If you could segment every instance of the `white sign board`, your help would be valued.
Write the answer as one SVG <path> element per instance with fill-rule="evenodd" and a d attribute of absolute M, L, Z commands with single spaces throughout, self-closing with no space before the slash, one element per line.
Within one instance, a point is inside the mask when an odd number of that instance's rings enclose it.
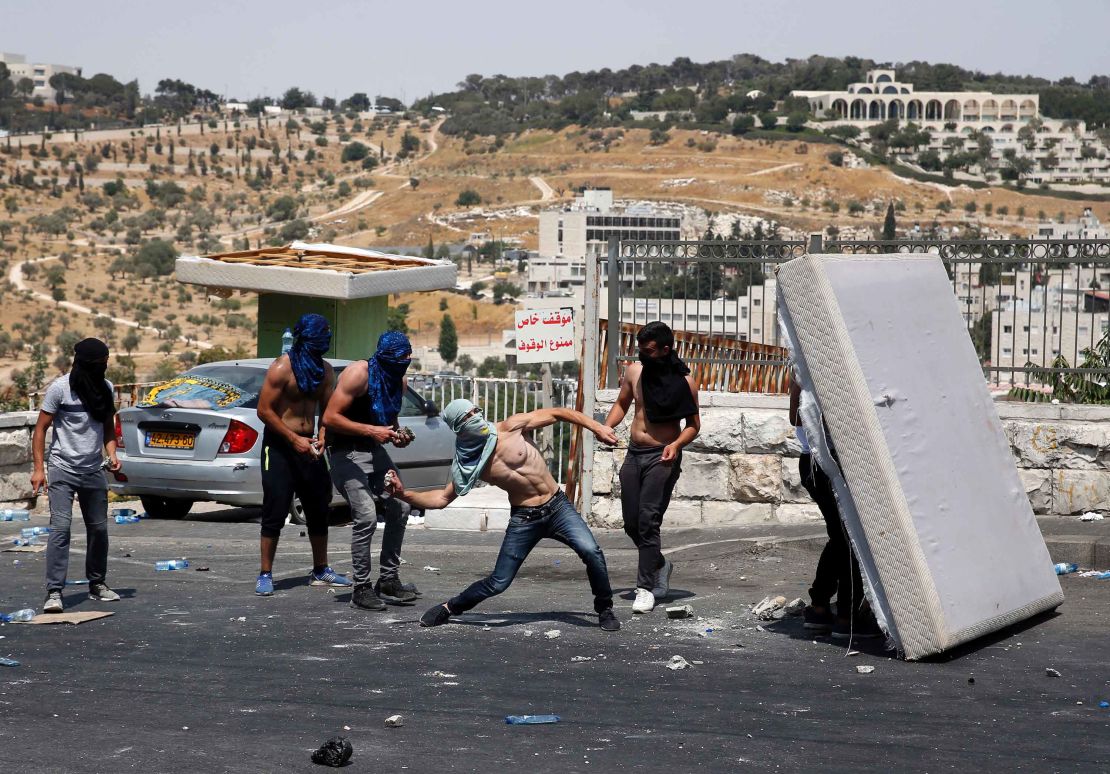
<path fill-rule="evenodd" d="M 518 363 L 535 363 L 571 361 L 577 358 L 575 334 L 572 308 L 557 309 L 515 311 L 515 321 Z"/>

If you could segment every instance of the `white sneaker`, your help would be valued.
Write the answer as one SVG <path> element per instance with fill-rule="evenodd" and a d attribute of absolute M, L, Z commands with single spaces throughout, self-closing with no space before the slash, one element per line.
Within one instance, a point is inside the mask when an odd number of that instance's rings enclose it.
<path fill-rule="evenodd" d="M 632 607 L 634 613 L 647 613 L 652 611 L 655 605 L 655 597 L 651 591 L 643 588 L 636 588 L 636 597 Z"/>

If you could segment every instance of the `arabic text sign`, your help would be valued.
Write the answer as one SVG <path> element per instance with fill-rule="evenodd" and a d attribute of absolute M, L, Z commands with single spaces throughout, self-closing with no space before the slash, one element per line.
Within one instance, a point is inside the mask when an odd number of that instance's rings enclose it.
<path fill-rule="evenodd" d="M 517 363 L 536 363 L 570 361 L 576 359 L 576 343 L 572 309 L 562 309 L 517 311 L 515 315 L 517 340 Z"/>

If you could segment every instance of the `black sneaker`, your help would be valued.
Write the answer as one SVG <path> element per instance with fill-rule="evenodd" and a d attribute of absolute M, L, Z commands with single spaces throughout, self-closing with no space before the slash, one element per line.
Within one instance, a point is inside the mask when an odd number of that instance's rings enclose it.
<path fill-rule="evenodd" d="M 669 587 L 671 575 L 673 571 L 673 563 L 668 559 L 664 558 L 664 564 L 657 572 L 655 580 L 655 586 L 652 590 L 653 595 L 657 601 L 663 600 L 669 593 Z"/>
<path fill-rule="evenodd" d="M 451 614 L 445 603 L 434 607 L 426 611 L 422 616 L 419 623 L 423 627 L 432 627 L 442 625 L 448 622 Z"/>
<path fill-rule="evenodd" d="M 621 627 L 621 623 L 611 608 L 599 612 L 599 622 L 602 630 L 611 632 L 618 631 Z"/>
<path fill-rule="evenodd" d="M 419 590 L 414 583 L 406 583 L 402 582 L 400 586 L 404 591 L 412 593 L 417 599 L 422 598 L 422 594 Z M 399 575 L 398 578 L 399 581 Z"/>
<path fill-rule="evenodd" d="M 875 639 L 885 636 L 872 615 L 858 616 L 854 621 L 848 618 L 837 618 L 832 628 L 832 638 L 837 639 Z"/>
<path fill-rule="evenodd" d="M 807 606 L 803 611 L 804 628 L 811 631 L 823 633 L 827 633 L 832 629 L 836 619 L 831 612 L 826 608 L 824 612 L 818 612 L 812 606 Z"/>
<path fill-rule="evenodd" d="M 350 606 L 356 608 L 372 611 L 380 611 L 385 609 L 386 605 L 377 595 L 369 584 L 360 584 L 354 586 L 351 599 Z"/>
<path fill-rule="evenodd" d="M 397 605 L 411 605 L 415 604 L 416 596 L 412 591 L 406 591 L 398 578 L 390 578 L 388 579 L 379 579 L 374 586 L 374 591 L 380 599 L 387 603 Z"/>

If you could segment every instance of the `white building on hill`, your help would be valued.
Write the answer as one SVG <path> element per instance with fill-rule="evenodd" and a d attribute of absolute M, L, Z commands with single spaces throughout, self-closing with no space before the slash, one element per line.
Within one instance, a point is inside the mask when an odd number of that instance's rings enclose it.
<path fill-rule="evenodd" d="M 958 124 L 985 125 L 995 122 L 1022 122 L 1031 120 L 1039 115 L 1039 94 L 1010 94 L 998 95 L 988 92 L 915 92 L 913 84 L 896 81 L 895 70 L 879 69 L 868 71 L 866 82 L 850 84 L 846 91 L 792 91 L 790 96 L 807 98 L 815 115 L 834 117 L 853 123 L 870 124 L 892 119 L 922 122 L 938 121 L 937 129 L 944 121 Z"/>
<path fill-rule="evenodd" d="M 10 80 L 14 86 L 24 78 L 30 79 L 34 87 L 30 97 L 41 96 L 46 102 L 55 99 L 56 90 L 50 86 L 49 80 L 54 74 L 65 73 L 81 76 L 82 68 L 74 66 L 55 64 L 28 63 L 25 55 L 12 53 L 0 52 L 0 61 L 6 65 L 9 71 Z"/>

